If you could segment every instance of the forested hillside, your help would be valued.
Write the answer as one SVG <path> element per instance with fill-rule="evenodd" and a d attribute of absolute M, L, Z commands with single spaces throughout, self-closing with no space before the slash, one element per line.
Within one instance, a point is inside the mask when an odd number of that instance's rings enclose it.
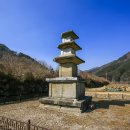
<path fill-rule="evenodd" d="M 46 86 L 45 77 L 51 77 L 55 76 L 55 74 L 52 68 L 45 63 L 43 62 L 39 62 L 28 56 L 22 53 L 18 53 L 11 50 L 9 48 L 2 44 L 0 44 L 0 97 L 7 96 L 25 95 L 29 95 L 31 94 L 35 95 L 36 94 L 40 94 L 47 90 Z"/>
<path fill-rule="evenodd" d="M 128 53 L 116 60 L 112 62 L 97 68 L 95 69 L 94 67 L 94 70 L 90 70 L 89 72 L 91 72 L 97 75 L 98 76 L 100 76 L 106 78 L 111 81 L 118 82 L 123 82 L 130 83 L 130 52 L 128 52 Z"/>

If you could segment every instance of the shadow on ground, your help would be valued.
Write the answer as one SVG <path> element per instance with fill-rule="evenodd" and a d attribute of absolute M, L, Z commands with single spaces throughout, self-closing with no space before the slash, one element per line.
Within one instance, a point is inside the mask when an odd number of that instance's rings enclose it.
<path fill-rule="evenodd" d="M 125 104 L 130 104 L 130 101 L 126 100 L 128 101 L 122 100 L 95 100 L 91 102 L 94 104 L 96 110 L 97 109 L 101 108 L 108 109 L 109 109 L 109 106 L 112 105 L 121 106 L 125 106 Z"/>

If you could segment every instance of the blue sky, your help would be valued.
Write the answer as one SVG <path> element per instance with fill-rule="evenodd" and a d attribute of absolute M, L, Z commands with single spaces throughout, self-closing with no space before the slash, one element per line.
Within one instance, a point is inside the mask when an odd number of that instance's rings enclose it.
<path fill-rule="evenodd" d="M 22 52 L 38 60 L 44 60 L 55 68 L 57 64 L 53 62 L 53 58 L 59 55 L 60 51 L 56 48 L 61 41 L 60 37 L 62 32 L 69 30 L 74 30 L 79 37 L 79 38 L 76 42 L 84 49 L 76 54 L 87 62 L 78 67 L 83 70 L 84 70 L 99 66 L 114 60 L 118 58 L 129 51 L 130 51 L 130 0 L 0 0 L 0 42 L 8 46 L 9 48 L 18 52 Z"/>

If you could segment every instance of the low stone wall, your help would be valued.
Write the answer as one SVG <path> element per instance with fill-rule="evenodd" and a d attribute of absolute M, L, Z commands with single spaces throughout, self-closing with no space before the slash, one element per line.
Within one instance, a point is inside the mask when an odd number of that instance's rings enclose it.
<path fill-rule="evenodd" d="M 130 100 L 130 93 L 121 93 L 117 92 L 119 93 L 115 92 L 86 92 L 86 96 L 92 96 L 93 98 L 104 99 L 111 99 L 114 100 L 112 99 L 117 100 Z"/>

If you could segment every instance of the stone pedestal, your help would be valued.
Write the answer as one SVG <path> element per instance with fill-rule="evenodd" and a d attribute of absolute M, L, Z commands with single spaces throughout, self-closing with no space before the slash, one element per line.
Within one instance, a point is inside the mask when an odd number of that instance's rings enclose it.
<path fill-rule="evenodd" d="M 86 96 L 85 95 L 85 90 L 84 81 L 80 80 L 82 81 L 78 80 L 78 78 L 76 77 L 60 77 L 56 78 L 50 78 L 45 80 L 48 82 L 49 82 L 49 97 L 65 98 L 80 99 L 80 97 Z"/>
<path fill-rule="evenodd" d="M 40 101 L 42 105 L 40 106 L 43 108 L 52 109 L 56 109 L 63 112 L 65 111 L 72 112 L 76 112 L 80 113 L 84 112 L 88 109 L 90 104 L 91 104 L 92 97 L 87 97 L 88 96 L 84 97 L 85 98 L 79 100 L 75 99 L 71 98 L 73 99 L 67 98 L 58 98 L 50 97 L 42 98 L 38 101 Z"/>

